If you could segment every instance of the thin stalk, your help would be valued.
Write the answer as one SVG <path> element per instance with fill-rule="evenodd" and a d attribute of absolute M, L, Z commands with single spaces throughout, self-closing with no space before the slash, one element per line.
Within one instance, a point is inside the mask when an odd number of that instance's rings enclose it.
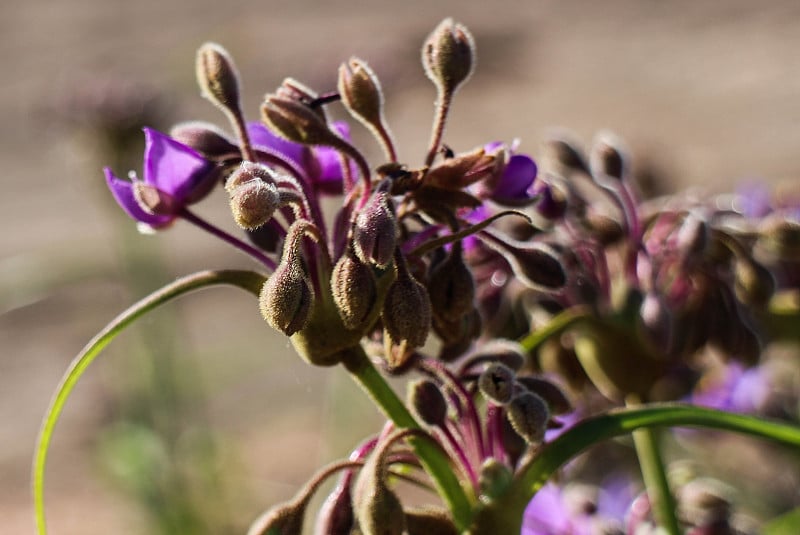
<path fill-rule="evenodd" d="M 438 151 L 444 131 L 448 114 L 452 100 L 452 92 L 440 91 L 436 107 L 436 116 L 434 120 L 429 148 L 424 165 L 428 167 L 432 164 Z"/>

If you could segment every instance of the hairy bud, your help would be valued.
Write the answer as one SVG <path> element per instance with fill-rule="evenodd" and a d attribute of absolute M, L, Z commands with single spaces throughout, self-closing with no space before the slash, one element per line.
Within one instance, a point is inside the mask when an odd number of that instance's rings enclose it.
<path fill-rule="evenodd" d="M 420 347 L 424 344 L 431 326 L 432 317 L 430 300 L 425 287 L 421 284 L 409 273 L 403 259 L 398 266 L 398 276 L 389 289 L 385 298 L 382 313 L 384 327 L 392 342 L 399 344 L 403 344 L 408 348 Z"/>
<path fill-rule="evenodd" d="M 352 476 L 347 474 L 340 482 L 326 499 L 319 512 L 315 532 L 316 535 L 350 535 L 355 522 L 352 497 L 350 483 Z"/>
<path fill-rule="evenodd" d="M 459 533 L 454 524 L 447 511 L 439 508 L 424 507 L 424 508 L 405 509 L 406 531 L 408 535 L 458 535 Z"/>
<path fill-rule="evenodd" d="M 608 132 L 602 132 L 597 137 L 592 147 L 590 154 L 590 168 L 595 179 L 603 180 L 605 177 L 621 180 L 626 176 L 628 165 L 621 146 L 621 141 L 614 135 Z"/>
<path fill-rule="evenodd" d="M 333 297 L 344 325 L 349 329 L 356 329 L 362 326 L 375 305 L 377 294 L 376 279 L 372 268 L 362 262 L 351 252 L 347 251 L 339 260 L 334 267 L 331 278 L 331 285 Z"/>
<path fill-rule="evenodd" d="M 360 59 L 353 57 L 340 66 L 337 86 L 343 104 L 354 116 L 369 128 L 374 129 L 383 128 L 384 122 L 383 113 L 384 99 L 379 80 L 367 63 Z"/>
<path fill-rule="evenodd" d="M 550 415 L 546 402 L 539 396 L 531 392 L 526 392 L 517 396 L 510 401 L 506 407 L 506 415 L 514 430 L 530 445 L 539 444 L 544 439 L 544 435 Z"/>
<path fill-rule="evenodd" d="M 448 320 L 455 320 L 463 316 L 474 308 L 475 286 L 471 271 L 464 263 L 461 244 L 457 242 L 444 260 L 433 267 L 429 276 L 428 286 L 431 303 L 434 314 Z"/>
<path fill-rule="evenodd" d="M 268 95 L 261 108 L 262 119 L 271 130 L 290 141 L 306 145 L 329 145 L 336 146 L 343 141 L 331 131 L 323 118 L 306 104 L 293 100 L 273 95 Z"/>
<path fill-rule="evenodd" d="M 303 531 L 304 517 L 307 505 L 307 501 L 304 500 L 299 502 L 290 502 L 280 505 L 274 507 L 265 513 L 254 522 L 248 530 L 247 535 L 301 535 Z"/>
<path fill-rule="evenodd" d="M 208 159 L 217 160 L 239 152 L 239 147 L 218 127 L 214 124 L 202 121 L 189 121 L 174 125 L 170 131 L 170 136 L 177 141 L 192 148 Z"/>
<path fill-rule="evenodd" d="M 439 24 L 426 40 L 422 49 L 422 62 L 427 76 L 434 82 L 441 93 L 452 95 L 470 76 L 474 68 L 476 57 L 476 49 L 473 37 L 463 25 L 454 22 L 452 18 L 447 18 Z"/>
<path fill-rule="evenodd" d="M 395 493 L 390 490 L 386 483 L 385 450 L 379 450 L 374 452 L 362 469 L 357 480 L 354 500 L 356 516 L 360 531 L 365 535 L 402 535 L 405 530 L 405 516 L 401 503 Z"/>
<path fill-rule="evenodd" d="M 261 291 L 259 301 L 261 314 L 271 326 L 289 336 L 303 328 L 310 314 L 314 298 L 314 293 L 309 280 L 305 274 L 296 251 L 295 244 L 287 239 L 284 245 L 284 251 L 281 261 L 274 272 L 265 283 Z"/>
<path fill-rule="evenodd" d="M 557 415 L 566 413 L 573 410 L 572 404 L 567 397 L 561 388 L 552 382 L 539 377 L 525 376 L 516 376 L 517 383 L 528 391 L 538 395 L 545 401 L 551 414 Z"/>
<path fill-rule="evenodd" d="M 492 499 L 499 497 L 507 490 L 513 480 L 513 474 L 507 465 L 490 456 L 482 465 L 480 469 L 478 481 L 481 495 L 487 498 Z"/>
<path fill-rule="evenodd" d="M 353 229 L 353 248 L 359 259 L 366 264 L 373 265 L 381 269 L 386 269 L 390 264 L 395 251 L 397 226 L 396 219 L 389 194 L 380 189 L 375 192 L 356 217 Z"/>
<path fill-rule="evenodd" d="M 408 384 L 408 394 L 409 404 L 420 419 L 427 424 L 433 426 L 440 426 L 444 425 L 447 415 L 447 403 L 443 394 L 439 387 L 433 381 L 423 379 L 412 382 Z"/>
<path fill-rule="evenodd" d="M 562 288 L 567 283 L 567 274 L 554 249 L 546 244 L 535 242 L 521 242 L 495 232 L 484 231 L 480 236 L 487 238 L 485 242 L 504 256 L 521 282 L 534 289 L 555 290 Z"/>
<path fill-rule="evenodd" d="M 261 226 L 271 219 L 275 211 L 280 205 L 280 195 L 275 185 L 259 180 L 254 180 L 234 188 L 230 193 L 230 206 L 237 225 L 246 230 L 252 230 Z"/>
<path fill-rule="evenodd" d="M 510 368 L 498 363 L 493 363 L 486 368 L 481 374 L 478 379 L 478 386 L 481 392 L 486 398 L 499 405 L 504 405 L 510 401 L 514 394 L 515 374 Z"/>
<path fill-rule="evenodd" d="M 234 113 L 240 109 L 238 76 L 233 61 L 227 51 L 219 45 L 214 43 L 206 43 L 200 47 L 197 53 L 196 66 L 197 79 L 204 97 L 225 111 Z"/>

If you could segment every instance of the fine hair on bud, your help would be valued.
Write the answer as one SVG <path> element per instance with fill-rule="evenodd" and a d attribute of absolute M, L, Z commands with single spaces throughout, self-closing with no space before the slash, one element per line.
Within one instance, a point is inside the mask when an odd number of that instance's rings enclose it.
<path fill-rule="evenodd" d="M 276 506 L 266 512 L 253 523 L 247 531 L 247 535 L 301 535 L 303 531 L 304 518 L 307 501 L 304 500 L 299 502 L 290 502 Z"/>
<path fill-rule="evenodd" d="M 370 128 L 379 127 L 383 122 L 383 110 L 384 100 L 382 90 L 377 77 L 367 63 L 360 59 L 353 57 L 339 67 L 338 90 L 344 105 L 354 116 Z"/>
<path fill-rule="evenodd" d="M 194 149 L 207 158 L 214 160 L 228 157 L 232 154 L 237 154 L 240 149 L 227 135 L 224 131 L 214 124 L 202 121 L 187 121 L 173 126 L 170 131 L 170 136 L 177 141 Z"/>
<path fill-rule="evenodd" d="M 246 230 L 253 230 L 263 225 L 271 219 L 275 211 L 280 205 L 281 198 L 275 185 L 259 180 L 254 180 L 233 188 L 230 192 L 230 205 L 236 224 Z"/>
<path fill-rule="evenodd" d="M 384 269 L 390 265 L 395 251 L 397 226 L 396 218 L 389 193 L 378 188 L 356 217 L 353 228 L 353 248 L 356 254 L 362 262 Z"/>
<path fill-rule="evenodd" d="M 275 178 L 277 177 L 276 173 L 265 165 L 247 161 L 243 161 L 235 171 L 230 175 L 225 184 L 225 188 L 229 193 L 237 187 L 250 182 L 258 180 L 274 184 Z"/>
<path fill-rule="evenodd" d="M 457 535 L 460 533 L 455 526 L 447 511 L 440 508 L 425 507 L 421 508 L 413 508 L 405 510 L 406 533 L 409 535 Z"/>
<path fill-rule="evenodd" d="M 349 329 L 355 329 L 362 326 L 372 311 L 377 299 L 377 287 L 376 278 L 371 267 L 360 261 L 349 249 L 335 264 L 331 277 L 331 286 L 333 298 L 345 327 Z"/>
<path fill-rule="evenodd" d="M 492 363 L 481 373 L 478 379 L 478 386 L 481 392 L 486 398 L 499 405 L 504 405 L 511 401 L 514 394 L 515 374 L 511 369 L 504 365 L 499 363 Z"/>
<path fill-rule="evenodd" d="M 310 315 L 314 297 L 314 293 L 309 280 L 304 272 L 295 251 L 285 251 L 281 261 L 274 272 L 264 284 L 260 294 L 259 302 L 261 314 L 270 326 L 290 336 L 303 328 Z M 285 248 L 290 248 L 293 244 L 287 241 L 284 245 Z"/>
<path fill-rule="evenodd" d="M 351 488 L 350 483 L 353 475 L 346 474 L 326 499 L 319 511 L 315 528 L 315 535 L 350 535 L 354 525 L 355 521 Z"/>
<path fill-rule="evenodd" d="M 461 243 L 456 243 L 445 259 L 433 267 L 428 278 L 428 287 L 434 314 L 448 320 L 455 320 L 463 316 L 474 308 L 475 283 L 471 272 L 463 260 Z"/>
<path fill-rule="evenodd" d="M 398 277 L 391 285 L 385 298 L 382 313 L 384 327 L 393 342 L 398 344 L 403 343 L 410 348 L 420 347 L 424 345 L 431 327 L 432 317 L 430 300 L 426 288 L 409 274 L 404 258 L 398 266 Z"/>
<path fill-rule="evenodd" d="M 240 108 L 238 75 L 232 59 L 226 50 L 221 46 L 215 43 L 206 43 L 199 48 L 197 53 L 196 68 L 197 79 L 204 97 L 225 111 L 236 113 Z"/>
<path fill-rule="evenodd" d="M 447 402 L 441 390 L 437 384 L 430 380 L 426 379 L 420 379 L 408 384 L 408 395 L 409 403 L 420 420 L 431 426 L 440 426 L 444 425 L 447 415 Z"/>
<path fill-rule="evenodd" d="M 506 406 L 506 415 L 514 430 L 530 445 L 535 445 L 542 442 L 550 415 L 546 402 L 538 395 L 531 392 L 524 392 L 513 398 Z"/>
<path fill-rule="evenodd" d="M 456 22 L 451 18 L 447 18 L 439 24 L 424 42 L 422 50 L 422 63 L 426 74 L 437 86 L 441 93 L 452 95 L 472 74 L 476 61 L 476 48 L 474 38 L 466 27 Z"/>
<path fill-rule="evenodd" d="M 504 463 L 492 457 L 485 460 L 481 466 L 478 479 L 479 487 L 482 495 L 491 499 L 502 495 L 507 489 L 513 480 L 513 474 L 508 466 Z"/>

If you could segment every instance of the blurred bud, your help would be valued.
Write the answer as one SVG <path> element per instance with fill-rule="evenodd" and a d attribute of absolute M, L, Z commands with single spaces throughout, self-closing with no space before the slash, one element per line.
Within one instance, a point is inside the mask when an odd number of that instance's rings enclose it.
<path fill-rule="evenodd" d="M 198 49 L 196 63 L 196 74 L 203 96 L 225 111 L 236 114 L 240 108 L 238 75 L 232 59 L 226 50 L 218 44 L 212 43 L 206 43 Z"/>
<path fill-rule="evenodd" d="M 515 274 L 523 284 L 535 289 L 552 290 L 557 290 L 563 287 L 567 281 L 567 274 L 554 249 L 546 244 L 538 242 L 521 242 L 493 232 L 484 231 L 481 235 L 490 238 L 484 242 L 501 253 L 511 266 Z"/>
<path fill-rule="evenodd" d="M 355 522 L 352 497 L 350 486 L 350 475 L 345 475 L 326 499 L 320 509 L 315 530 L 315 535 L 350 535 Z"/>
<path fill-rule="evenodd" d="M 536 192 L 539 196 L 535 206 L 536 212 L 547 220 L 553 221 L 561 219 L 567 211 L 567 198 L 565 192 L 555 185 L 546 183 L 540 183 L 541 185 Z"/>
<path fill-rule="evenodd" d="M 423 346 L 430 330 L 432 317 L 430 300 L 426 288 L 412 277 L 405 265 L 398 265 L 398 274 L 396 279 L 390 287 L 385 298 L 382 313 L 384 327 L 392 342 L 398 344 L 405 344 L 409 349 Z M 405 264 L 404 259 L 401 264 Z"/>
<path fill-rule="evenodd" d="M 622 180 L 627 174 L 627 169 L 628 165 L 626 159 L 623 155 L 624 150 L 621 142 L 615 135 L 608 132 L 600 132 L 595 140 L 590 153 L 590 167 L 593 178 L 601 180 L 606 177 Z"/>
<path fill-rule="evenodd" d="M 622 226 L 619 221 L 607 216 L 591 210 L 586 216 L 584 221 L 588 227 L 593 237 L 603 246 L 611 245 L 617 242 L 625 235 Z"/>
<path fill-rule="evenodd" d="M 296 243 L 288 238 L 284 244 L 284 252 L 279 264 L 274 272 L 265 283 L 261 291 L 259 301 L 261 314 L 271 326 L 289 336 L 302 329 L 310 315 L 314 297 L 314 293 L 309 280 L 305 274 L 296 250 Z"/>
<path fill-rule="evenodd" d="M 550 170 L 558 176 L 569 177 L 570 173 L 579 172 L 588 175 L 590 174 L 589 167 L 582 152 L 570 141 L 564 136 L 545 141 L 542 159 L 542 163 Z"/>
<path fill-rule="evenodd" d="M 744 304 L 759 308 L 765 307 L 773 296 L 776 286 L 775 280 L 772 274 L 768 269 L 758 262 L 750 258 L 738 257 L 734 265 L 734 272 L 735 280 L 734 287 L 737 298 Z"/>
<path fill-rule="evenodd" d="M 317 106 L 311 107 L 311 104 L 319 98 L 319 94 L 304 84 L 293 78 L 288 77 L 283 80 L 281 84 L 275 92 L 275 96 L 293 101 L 308 106 L 309 110 L 316 114 L 322 122 L 327 123 L 327 119 L 324 110 L 324 106 Z"/>
<path fill-rule="evenodd" d="M 686 257 L 694 257 L 703 254 L 709 241 L 709 231 L 708 226 L 705 220 L 696 214 L 690 212 L 683 220 L 677 234 L 677 239 L 676 248 Z"/>
<path fill-rule="evenodd" d="M 538 352 L 538 363 L 543 373 L 556 375 L 564 380 L 571 392 L 579 392 L 583 391 L 589 381 L 588 377 L 576 355 L 574 349 L 565 347 L 558 336 L 544 342 Z"/>
<path fill-rule="evenodd" d="M 422 49 L 422 62 L 427 76 L 434 82 L 441 93 L 450 95 L 454 94 L 458 87 L 467 80 L 473 71 L 476 57 L 476 49 L 473 37 L 463 25 L 454 22 L 451 18 L 447 18 L 439 24 L 426 40 Z"/>
<path fill-rule="evenodd" d="M 731 514 L 730 491 L 717 481 L 705 478 L 699 478 L 691 481 L 682 486 L 677 494 L 678 512 L 681 519 L 690 525 L 701 527 L 715 525 L 729 520 Z"/>
<path fill-rule="evenodd" d="M 672 314 L 668 306 L 663 297 L 653 292 L 647 292 L 644 297 L 640 306 L 639 311 L 640 326 L 642 327 L 648 339 L 661 354 L 670 354 L 673 344 L 673 325 Z"/>
<path fill-rule="evenodd" d="M 561 388 L 552 382 L 542 378 L 529 376 L 516 376 L 516 382 L 528 391 L 538 395 L 545 401 L 551 414 L 558 415 L 573 411 L 573 406 Z"/>
<path fill-rule="evenodd" d="M 304 517 L 308 501 L 304 500 L 300 502 L 290 502 L 276 506 L 265 513 L 254 522 L 248 530 L 247 535 L 301 535 L 303 531 Z"/>
<path fill-rule="evenodd" d="M 266 99 L 261 108 L 262 120 L 274 132 L 290 141 L 306 145 L 331 145 L 335 146 L 343 141 L 330 130 L 323 118 L 306 104 L 293 100 L 272 95 L 267 95 Z"/>
<path fill-rule="evenodd" d="M 533 445 L 541 443 L 544 438 L 544 435 L 550 416 L 547 405 L 541 397 L 531 392 L 525 392 L 513 398 L 506 406 L 506 415 L 513 428 L 529 445 Z"/>
<path fill-rule="evenodd" d="M 482 394 L 491 401 L 499 405 L 504 405 L 510 401 L 514 394 L 514 383 L 515 374 L 511 369 L 500 363 L 493 363 L 488 366 L 480 375 L 478 379 L 478 386 Z"/>
<path fill-rule="evenodd" d="M 158 215 L 174 215 L 179 208 L 179 204 L 175 200 L 173 196 L 151 185 L 145 183 L 139 180 L 132 181 L 132 189 L 134 197 L 137 203 L 143 210 L 149 214 Z"/>
<path fill-rule="evenodd" d="M 218 127 L 211 123 L 200 121 L 189 121 L 174 125 L 170 131 L 170 136 L 177 141 L 192 148 L 208 159 L 215 160 L 239 153 L 239 147 Z"/>
<path fill-rule="evenodd" d="M 490 499 L 498 498 L 508 489 L 513 479 L 513 474 L 507 465 L 490 456 L 483 463 L 480 469 L 478 481 L 481 495 Z"/>
<path fill-rule="evenodd" d="M 471 271 L 464 263 L 461 244 L 456 242 L 444 260 L 434 266 L 430 273 L 427 285 L 434 314 L 445 319 L 454 320 L 463 316 L 474 308 L 475 286 Z"/>
<path fill-rule="evenodd" d="M 413 409 L 416 415 L 425 423 L 432 426 L 443 426 L 447 417 L 447 403 L 441 389 L 434 382 L 424 379 L 420 379 L 408 384 L 408 394 L 409 404 Z"/>
<path fill-rule="evenodd" d="M 353 57 L 340 66 L 337 86 L 343 104 L 353 115 L 368 127 L 374 129 L 382 129 L 384 121 L 383 114 L 384 99 L 379 80 L 367 63 L 360 59 Z"/>
<path fill-rule="evenodd" d="M 406 531 L 408 535 L 457 535 L 460 533 L 455 526 L 447 511 L 439 508 L 424 507 L 424 508 L 405 509 Z"/>
<path fill-rule="evenodd" d="M 361 470 L 357 481 L 354 505 L 360 531 L 364 535 L 402 535 L 405 531 L 405 515 L 400 500 L 388 487 L 385 480 L 384 454 L 375 451 Z"/>
<path fill-rule="evenodd" d="M 353 247 L 356 254 L 363 263 L 376 266 L 381 269 L 386 269 L 390 264 L 395 251 L 397 226 L 396 219 L 389 194 L 378 188 L 357 215 L 353 229 Z"/>
<path fill-rule="evenodd" d="M 504 365 L 514 371 L 520 370 L 524 364 L 526 359 L 524 348 L 518 343 L 512 340 L 500 339 L 493 339 L 485 343 L 481 344 L 478 348 L 468 355 L 462 369 L 465 370 L 473 366 L 483 362 L 496 362 Z"/>
<path fill-rule="evenodd" d="M 759 226 L 759 237 L 757 241 L 757 246 L 765 252 L 779 259 L 795 261 L 800 260 L 800 220 L 786 218 L 785 214 L 777 213 L 776 214 L 766 217 Z"/>
<path fill-rule="evenodd" d="M 363 326 L 375 304 L 377 295 L 376 279 L 371 267 L 363 263 L 351 252 L 347 251 L 339 260 L 334 267 L 331 278 L 331 285 L 333 298 L 345 327 L 349 329 L 356 329 Z"/>

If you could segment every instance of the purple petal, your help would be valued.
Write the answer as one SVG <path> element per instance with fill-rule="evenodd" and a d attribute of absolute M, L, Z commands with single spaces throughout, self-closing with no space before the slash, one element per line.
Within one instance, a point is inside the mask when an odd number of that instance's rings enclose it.
<path fill-rule="evenodd" d="M 343 174 L 341 157 L 339 152 L 329 147 L 316 147 L 313 152 L 319 167 L 319 173 L 314 177 L 314 181 L 317 187 L 321 192 L 329 194 L 340 194 L 343 190 Z M 341 121 L 336 121 L 331 124 L 331 129 L 339 135 L 343 140 L 350 141 L 350 131 L 348 123 Z M 350 163 L 352 176 L 357 175 L 357 169 L 351 160 Z"/>
<path fill-rule="evenodd" d="M 149 214 L 142 209 L 137 202 L 134 196 L 131 182 L 120 179 L 114 175 L 110 168 L 106 167 L 104 170 L 108 187 L 117 202 L 130 217 L 139 222 L 146 224 L 155 228 L 162 227 L 170 223 L 174 218 L 169 216 Z"/>
<path fill-rule="evenodd" d="M 534 161 L 530 157 L 520 154 L 516 154 L 511 157 L 500 179 L 497 184 L 493 193 L 493 197 L 504 199 L 523 199 L 528 197 L 528 190 L 535 180 L 537 173 L 537 167 Z"/>
<path fill-rule="evenodd" d="M 144 160 L 144 182 L 155 187 L 160 190 L 173 196 L 178 203 L 184 203 L 196 189 L 206 185 L 211 175 L 216 175 L 214 165 L 206 160 L 192 149 L 153 129 L 144 128 L 146 142 Z"/>
<path fill-rule="evenodd" d="M 570 518 L 564 506 L 559 488 L 552 484 L 548 483 L 537 492 L 529 503 L 525 510 L 522 531 L 522 535 L 549 535 L 555 533 L 566 533 L 570 524 Z"/>
<path fill-rule="evenodd" d="M 251 143 L 256 150 L 261 150 L 267 152 L 276 152 L 286 157 L 298 166 L 306 166 L 308 159 L 309 150 L 306 146 L 286 140 L 271 131 L 261 123 L 252 122 L 247 124 L 247 130 Z"/>

